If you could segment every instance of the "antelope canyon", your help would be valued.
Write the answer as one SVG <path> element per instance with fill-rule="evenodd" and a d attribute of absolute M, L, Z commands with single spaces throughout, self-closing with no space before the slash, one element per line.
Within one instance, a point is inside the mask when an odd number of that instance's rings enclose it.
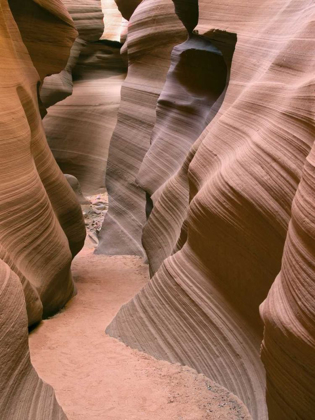
<path fill-rule="evenodd" d="M 315 3 L 309 0 L 26 0 L 0 0 L 0 419 L 7 420 L 314 420 L 315 413 L 315 75 Z"/>

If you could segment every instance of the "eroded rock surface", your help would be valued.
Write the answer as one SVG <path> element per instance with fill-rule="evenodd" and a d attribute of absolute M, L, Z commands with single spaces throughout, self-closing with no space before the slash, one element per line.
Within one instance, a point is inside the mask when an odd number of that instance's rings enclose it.
<path fill-rule="evenodd" d="M 76 32 L 71 19 L 60 0 L 23 0 L 23 2 L 16 0 L 9 0 L 9 5 L 19 29 L 20 33 L 29 53 L 35 67 L 39 74 L 41 81 L 47 76 L 54 73 L 59 73 L 64 67 L 69 55 Z"/>
<path fill-rule="evenodd" d="M 203 1 L 153 0 L 115 2 L 125 19 L 130 19 L 128 36 L 120 57 L 119 51 L 124 34 L 119 28 L 120 17 L 112 1 L 103 2 L 114 18 L 108 29 L 109 40 L 99 41 L 104 29 L 100 1 L 64 1 L 75 21 L 79 35 L 66 62 L 76 31 L 60 0 L 27 0 L 21 5 L 15 0 L 10 0 L 14 21 L 6 0 L 0 0 L 0 33 L 3 63 L 0 69 L 0 88 L 3 100 L 0 105 L 1 138 L 0 147 L 0 280 L 2 338 L 0 348 L 7 387 L 0 394 L 0 413 L 6 418 L 20 418 L 20 408 L 31 418 L 64 419 L 64 414 L 56 402 L 52 389 L 41 382 L 30 364 L 26 336 L 25 304 L 30 326 L 58 311 L 75 293 L 70 270 L 71 258 L 82 248 L 85 232 L 81 211 L 75 196 L 55 162 L 46 142 L 39 111 L 38 92 L 44 77 L 51 73 L 61 72 L 45 80 L 42 100 L 50 110 L 44 121 L 52 148 L 62 169 L 77 176 L 85 193 L 104 189 L 108 144 L 114 125 L 126 58 L 129 64 L 128 76 L 123 86 L 118 122 L 111 141 L 107 178 L 110 206 L 101 231 L 98 253 L 145 255 L 144 245 L 153 277 L 137 296 L 122 308 L 106 330 L 110 335 L 159 359 L 191 366 L 238 396 L 257 420 L 302 419 L 309 420 L 315 411 L 314 262 L 315 239 L 314 200 L 315 186 L 314 123 L 314 30 L 315 6 L 308 0 L 233 2 L 226 0 Z M 99 220 L 88 221 L 93 211 L 102 220 L 106 211 L 105 203 L 96 198 L 86 213 L 87 224 L 94 233 L 99 232 Z"/>
<path fill-rule="evenodd" d="M 0 389 L 0 415 L 2 419 L 19 420 L 24 419 L 41 420 L 45 419 L 50 420 L 66 420 L 67 418 L 57 401 L 52 387 L 41 380 L 37 374 L 31 363 L 28 342 L 28 330 L 27 326 L 28 322 L 23 291 L 19 278 L 7 265 L 0 260 L 0 352 L 0 368 L 1 372 Z"/>
<path fill-rule="evenodd" d="M 310 418 L 315 408 L 315 402 L 311 394 L 314 387 L 314 375 L 311 367 L 314 351 L 314 302 L 308 298 L 314 291 L 313 276 L 309 274 L 314 262 L 312 248 L 313 234 L 310 197 L 313 186 L 312 154 L 308 157 L 314 141 L 314 98 L 312 92 L 314 81 L 314 49 L 312 37 L 315 8 L 309 1 L 270 2 L 235 3 L 220 1 L 199 1 L 198 35 L 214 43 L 224 43 L 225 34 L 236 34 L 237 38 L 231 69 L 230 81 L 221 106 L 214 117 L 193 145 L 182 167 L 165 185 L 166 197 L 159 193 L 160 209 L 146 241 L 153 255 L 165 246 L 170 248 L 157 262 L 153 271 L 160 267 L 151 281 L 131 302 L 123 307 L 106 331 L 131 346 L 147 352 L 158 358 L 190 365 L 235 393 L 246 404 L 254 419 L 264 419 L 268 416 L 265 401 L 265 371 L 260 359 L 260 349 L 264 329 L 259 316 L 259 305 L 263 302 L 280 270 L 283 256 L 282 270 L 261 310 L 266 326 L 263 353 L 267 374 L 269 413 L 272 419 Z M 176 128 L 171 130 L 165 113 L 163 131 L 179 133 L 183 126 L 177 122 Z M 158 160 L 157 150 L 153 153 L 153 141 L 151 163 L 164 165 L 166 158 Z M 178 218 L 176 232 L 164 233 Z M 170 155 L 169 149 L 165 146 L 159 153 Z M 130 20 L 136 21 L 141 5 Z M 293 388 L 300 385 L 301 392 L 294 393 Z M 148 167 L 143 176 L 152 177 Z M 176 254 L 169 257 L 175 243 Z M 187 22 L 184 11 L 180 19 Z M 141 184 L 143 177 L 139 174 L 137 180 Z M 303 170 L 304 177 L 297 193 Z M 143 46 L 149 37 L 144 35 Z M 182 217 L 186 199 L 186 213 Z M 292 201 L 293 217 L 290 223 Z"/>
<path fill-rule="evenodd" d="M 202 132 L 218 112 L 224 98 L 229 79 L 231 61 L 237 37 L 233 34 L 223 33 L 221 42 L 211 41 L 205 37 L 192 34 L 186 42 L 174 48 L 172 54 L 172 63 L 164 86 L 157 105 L 157 121 L 152 133 L 151 144 L 149 149 L 143 160 L 136 180 L 147 193 L 147 217 L 151 216 L 144 228 L 142 242 L 148 256 L 151 273 L 155 273 L 165 258 L 171 255 L 174 250 L 180 235 L 182 225 L 186 217 L 189 203 L 188 184 L 188 178 L 183 174 L 183 170 L 187 171 L 187 164 L 194 152 L 189 150 Z M 149 212 L 154 204 L 153 213 Z M 164 212 L 165 207 L 169 210 Z"/>
<path fill-rule="evenodd" d="M 1 257 L 21 279 L 25 292 L 30 324 L 40 321 L 43 314 L 47 316 L 57 311 L 70 299 L 74 292 L 74 286 L 71 278 L 70 267 L 72 258 L 83 246 L 85 232 L 81 210 L 75 196 L 57 165 L 49 149 L 43 129 L 37 99 L 38 74 L 18 30 L 7 3 L 3 2 L 1 19 L 3 23 L 1 27 L 2 53 L 6 66 L 1 66 L 1 80 L 0 85 L 3 101 L 1 101 L 1 138 L 0 165 L 3 170 L 1 177 L 0 192 L 1 198 L 0 249 Z M 69 37 L 75 33 L 73 26 L 69 26 Z M 56 9 L 61 13 L 62 7 L 56 2 Z M 50 13 L 52 6 L 51 2 L 46 13 Z M 51 60 L 53 70 L 55 65 L 52 55 Z M 44 29 L 46 23 L 43 19 L 42 24 Z"/>
<path fill-rule="evenodd" d="M 175 13 L 173 4 L 171 0 L 145 0 L 138 6 L 137 11 L 130 20 L 127 40 L 124 46 L 127 50 L 128 56 L 128 74 L 121 91 L 121 104 L 119 109 L 118 120 L 110 145 L 106 179 L 106 185 L 109 196 L 109 211 L 106 216 L 100 235 L 100 244 L 97 252 L 109 255 L 144 255 L 141 240 L 142 229 L 146 219 L 145 207 L 146 203 L 146 196 L 144 190 L 139 187 L 136 181 L 136 177 L 143 159 L 150 146 L 150 139 L 156 116 L 155 110 L 158 98 L 162 90 L 170 63 L 170 56 L 173 46 L 186 39 L 186 32 L 184 26 Z"/>
<path fill-rule="evenodd" d="M 262 349 L 262 357 L 267 373 L 267 401 L 270 418 L 277 419 L 312 418 L 315 405 L 314 393 L 315 379 L 314 369 L 315 363 L 315 345 L 314 330 L 315 308 L 315 281 L 314 276 L 315 254 L 315 219 L 314 208 L 315 186 L 315 150 L 314 145 L 305 162 L 303 170 L 302 178 L 292 204 L 292 215 L 285 244 L 281 270 L 272 286 L 267 298 L 261 306 L 261 315 L 265 325 L 264 338 Z"/>
<path fill-rule="evenodd" d="M 79 35 L 71 51 L 71 55 L 65 69 L 59 74 L 46 79 L 42 92 L 42 99 L 46 106 L 56 104 L 48 109 L 48 113 L 43 122 L 50 147 L 62 171 L 77 177 L 85 194 L 94 194 L 105 185 L 105 175 L 109 144 L 117 119 L 117 113 L 120 100 L 120 87 L 125 77 L 126 65 L 120 54 L 121 43 L 116 41 L 100 40 L 104 29 L 101 2 L 93 0 L 89 2 L 82 2 L 64 1 L 74 21 Z M 122 18 L 120 14 L 120 28 L 122 25 Z M 65 99 L 57 103 L 61 99 Z"/>
<path fill-rule="evenodd" d="M 39 378 L 31 364 L 28 347 L 27 326 L 40 322 L 42 318 L 56 313 L 76 293 L 70 270 L 72 258 L 83 246 L 85 235 L 84 223 L 80 207 L 74 194 L 56 163 L 48 146 L 42 124 L 38 99 L 38 87 L 43 76 L 64 68 L 76 32 L 66 11 L 59 1 L 25 1 L 18 10 L 14 1 L 10 2 L 16 21 L 13 17 L 7 0 L 0 0 L 0 33 L 1 55 L 0 78 L 0 168 L 1 173 L 0 192 L 0 369 L 0 417 L 4 419 L 60 419 L 67 419 L 54 396 L 53 389 Z M 45 56 L 49 52 L 49 61 Z"/>

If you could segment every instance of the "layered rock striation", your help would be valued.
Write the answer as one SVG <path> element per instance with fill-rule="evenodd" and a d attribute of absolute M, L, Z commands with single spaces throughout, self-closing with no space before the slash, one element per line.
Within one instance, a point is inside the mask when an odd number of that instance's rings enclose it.
<path fill-rule="evenodd" d="M 314 392 L 315 380 L 315 342 L 314 331 L 315 309 L 315 281 L 314 277 L 315 255 L 315 223 L 314 208 L 315 186 L 315 150 L 314 145 L 305 162 L 302 177 L 292 204 L 292 216 L 289 226 L 283 254 L 281 270 L 273 284 L 267 298 L 261 306 L 261 315 L 265 325 L 264 338 L 262 349 L 262 357 L 267 373 L 267 401 L 270 419 L 292 419 L 296 418 L 307 419 L 313 416 L 315 404 Z"/>
<path fill-rule="evenodd" d="M 49 1 L 43 0 L 24 0 L 21 2 L 18 0 L 9 0 L 8 2 L 12 13 L 17 24 L 24 43 L 29 53 L 33 63 L 39 75 L 41 82 L 47 76 L 54 73 L 58 73 L 64 68 L 69 56 L 69 51 L 72 46 L 76 33 L 73 23 L 71 18 L 65 9 L 62 2 L 58 0 L 53 0 Z"/>
<path fill-rule="evenodd" d="M 152 134 L 150 147 L 142 162 L 137 178 L 138 183 L 147 192 L 147 217 L 150 216 L 143 230 L 142 242 L 147 254 L 152 275 L 156 271 L 166 257 L 170 256 L 177 247 L 182 225 L 186 217 L 189 202 L 187 170 L 194 151 L 190 149 L 197 139 L 219 110 L 225 95 L 228 84 L 231 62 L 237 35 L 224 32 L 220 32 L 221 39 L 210 39 L 199 35 L 191 34 L 186 42 L 174 48 L 172 54 L 172 63 L 164 86 L 157 105 L 157 120 Z"/>
<path fill-rule="evenodd" d="M 120 87 L 125 77 L 126 65 L 120 54 L 121 42 L 114 40 L 100 40 L 104 30 L 101 1 L 80 2 L 64 1 L 73 19 L 79 35 L 71 51 L 71 55 L 65 69 L 59 74 L 46 79 L 42 93 L 42 99 L 46 106 L 51 105 L 43 122 L 50 147 L 62 171 L 75 176 L 79 180 L 84 194 L 94 194 L 105 186 L 105 173 L 109 144 L 117 119 L 117 113 L 120 100 Z M 117 9 L 116 14 L 120 15 L 120 28 L 122 25 L 122 17 Z M 111 32 L 109 27 L 109 37 Z"/>
<path fill-rule="evenodd" d="M 145 0 L 137 8 L 129 23 L 128 36 L 124 47 L 127 51 L 128 57 L 128 74 L 121 91 L 121 104 L 119 110 L 117 124 L 110 143 L 106 177 L 106 185 L 109 196 L 109 210 L 106 216 L 100 235 L 100 244 L 97 252 L 109 255 L 145 255 L 141 243 L 142 228 L 146 220 L 146 193 L 137 183 L 136 178 L 143 159 L 150 146 L 150 139 L 156 118 L 155 110 L 158 98 L 161 93 L 168 69 L 170 65 L 170 55 L 174 46 L 186 38 L 186 29 L 175 13 L 173 4 L 171 0 Z"/>
<path fill-rule="evenodd" d="M 313 355 L 314 354 L 314 305 L 311 297 L 313 293 L 312 211 L 313 155 L 309 155 L 314 142 L 314 98 L 312 93 L 314 83 L 313 22 L 315 8 L 309 1 L 232 3 L 229 1 L 199 1 L 199 21 L 194 35 L 204 38 L 216 46 L 235 45 L 228 86 L 217 99 L 200 135 L 190 126 L 196 137 L 178 160 L 187 130 L 183 130 L 183 121 L 188 121 L 185 109 L 181 109 L 175 119 L 173 109 L 164 102 L 162 92 L 163 117 L 160 105 L 157 107 L 157 121 L 154 130 L 152 129 L 152 144 L 143 161 L 150 158 L 137 175 L 137 183 L 144 186 L 154 206 L 143 234 L 152 273 L 157 272 L 149 283 L 133 300 L 123 307 L 106 331 L 129 345 L 163 359 L 190 365 L 235 393 L 247 406 L 254 419 L 267 419 L 267 408 L 265 404 L 265 369 L 267 374 L 267 400 L 270 419 L 310 418 L 315 407 L 311 390 L 314 388 Z M 187 28 L 189 26 L 189 9 L 180 8 L 180 2 L 175 2 L 176 9 Z M 169 74 L 175 72 L 171 68 L 165 85 L 169 95 L 177 82 Z M 269 296 L 260 309 L 265 326 L 262 356 L 265 369 L 260 360 L 260 345 L 263 337 L 263 325 L 259 315 L 259 306 Z M 136 212 L 129 214 L 121 208 L 121 226 L 130 221 Z M 176 163 L 185 158 L 180 169 L 168 164 L 173 155 Z M 130 22 L 140 19 L 141 6 L 137 8 Z M 160 18 L 158 9 L 150 17 L 153 21 Z M 144 34 L 143 46 L 151 36 Z M 138 124 L 138 134 L 142 131 Z"/>
<path fill-rule="evenodd" d="M 57 401 L 52 387 L 41 380 L 37 374 L 31 363 L 28 342 L 27 315 L 25 307 L 25 301 L 22 286 L 19 278 L 4 262 L 0 260 L 0 299 L 1 303 L 0 310 L 0 367 L 1 371 L 0 390 L 0 414 L 3 419 L 17 420 L 24 419 L 40 420 L 44 419 L 51 420 L 66 420 L 66 416 Z"/>
<path fill-rule="evenodd" d="M 39 81 L 39 75 L 25 46 L 7 3 L 3 1 L 2 18 L 2 54 L 5 65 L 1 67 L 1 80 L 0 87 L 2 95 L 1 108 L 1 149 L 0 158 L 2 171 L 0 190 L 1 199 L 0 246 L 1 259 L 5 261 L 21 279 L 25 292 L 30 324 L 41 321 L 42 315 L 47 316 L 58 311 L 74 295 L 74 287 L 70 272 L 71 258 L 82 248 L 85 235 L 85 230 L 81 210 L 72 191 L 56 163 L 48 146 L 43 128 L 39 111 L 37 92 Z M 74 26 L 67 26 L 69 30 L 69 38 L 75 34 Z M 56 10 L 61 14 L 62 7 L 56 2 Z M 53 70 L 57 68 L 52 55 L 51 60 Z M 51 2 L 46 12 L 51 12 Z M 43 30 L 46 22 L 42 20 Z"/>
<path fill-rule="evenodd" d="M 234 393 L 246 404 L 254 420 L 311 419 L 315 410 L 315 335 L 314 275 L 315 255 L 315 220 L 313 215 L 315 186 L 314 119 L 314 5 L 308 0 L 233 2 L 227 0 L 201 1 L 158 0 L 128 1 L 103 1 L 103 6 L 113 18 L 104 33 L 101 1 L 68 1 L 26 0 L 21 6 L 14 0 L 0 0 L 0 35 L 3 63 L 0 69 L 1 104 L 0 161 L 0 324 L 1 330 L 0 357 L 7 386 L 0 393 L 0 417 L 19 419 L 21 410 L 30 418 L 65 419 L 51 388 L 39 379 L 29 361 L 26 312 L 29 326 L 58 311 L 75 293 L 70 271 L 71 260 L 83 245 L 85 231 L 81 211 L 75 196 L 49 150 L 42 125 L 38 92 L 46 75 L 59 72 L 45 80 L 41 98 L 49 110 L 44 122 L 52 149 L 62 170 L 77 176 L 86 194 L 104 188 L 108 146 L 112 132 L 106 178 L 110 207 L 101 231 L 98 253 L 147 255 L 152 279 L 135 298 L 123 306 L 106 331 L 112 336 L 157 358 L 191 366 Z M 123 23 L 118 8 L 125 19 L 129 19 L 127 40 L 120 53 Z M 122 99 L 115 129 L 120 86 L 124 78 L 126 59 L 129 72 L 122 89 Z M 79 34 L 67 60 L 76 32 L 65 4 L 73 18 Z"/>
<path fill-rule="evenodd" d="M 33 325 L 60 310 L 75 293 L 75 289 L 70 270 L 71 260 L 82 247 L 85 239 L 85 228 L 81 210 L 74 193 L 56 163 L 48 146 L 42 124 L 38 96 L 38 89 L 44 76 L 64 68 L 76 31 L 69 16 L 59 1 L 26 1 L 19 5 L 14 1 L 0 0 L 0 40 L 1 48 L 0 85 L 1 98 L 0 107 L 0 168 L 1 173 L 0 192 L 0 367 L 1 374 L 0 389 L 0 417 L 4 419 L 67 419 L 57 402 L 52 388 L 40 379 L 31 365 L 28 346 L 28 325 Z"/>

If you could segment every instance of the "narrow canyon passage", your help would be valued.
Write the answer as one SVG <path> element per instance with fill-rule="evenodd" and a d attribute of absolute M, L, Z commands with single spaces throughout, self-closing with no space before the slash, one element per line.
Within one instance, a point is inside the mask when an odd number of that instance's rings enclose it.
<path fill-rule="evenodd" d="M 73 275 L 78 293 L 59 314 L 50 319 L 44 321 L 30 333 L 31 360 L 41 378 L 53 386 L 58 401 L 63 408 L 69 420 L 205 420 L 217 419 L 237 420 L 250 418 L 247 411 L 237 398 L 202 375 L 197 373 L 191 368 L 156 360 L 152 357 L 131 348 L 104 333 L 104 327 L 108 325 L 122 305 L 131 299 L 148 282 L 148 266 L 143 263 L 141 258 L 130 256 L 110 256 L 94 255 L 91 243 L 87 238 L 85 247 L 73 262 Z"/>
<path fill-rule="evenodd" d="M 0 420 L 314 420 L 315 406 L 315 69 L 315 4 L 313 0 L 53 0 L 0 0 Z"/>

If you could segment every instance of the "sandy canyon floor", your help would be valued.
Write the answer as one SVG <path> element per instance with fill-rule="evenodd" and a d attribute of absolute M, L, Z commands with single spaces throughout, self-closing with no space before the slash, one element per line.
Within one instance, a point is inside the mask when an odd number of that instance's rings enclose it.
<path fill-rule="evenodd" d="M 147 355 L 132 349 L 105 334 L 105 329 L 122 305 L 131 299 L 144 285 L 148 280 L 148 269 L 140 258 L 128 256 L 109 256 L 94 255 L 92 242 L 88 239 L 86 246 L 73 262 L 73 274 L 78 293 L 59 314 L 45 321 L 29 335 L 32 361 L 40 376 L 54 387 L 57 398 L 70 420 L 192 420 L 215 419 L 245 419 L 249 418 L 243 408 L 233 396 L 190 368 L 157 360 Z"/>

